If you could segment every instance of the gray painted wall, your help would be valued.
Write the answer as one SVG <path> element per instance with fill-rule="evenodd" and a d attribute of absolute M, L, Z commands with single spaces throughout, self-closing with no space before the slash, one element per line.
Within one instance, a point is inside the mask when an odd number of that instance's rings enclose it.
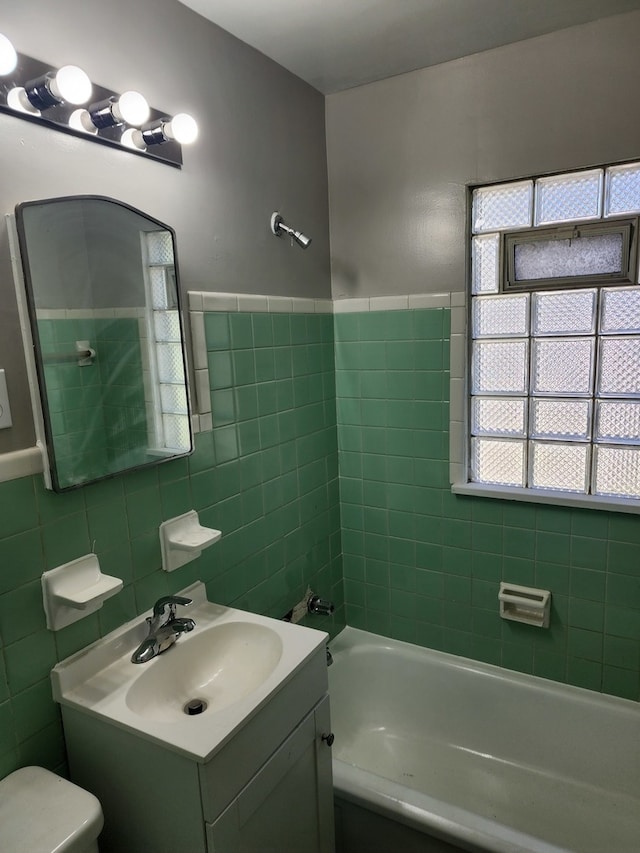
<path fill-rule="evenodd" d="M 34 301 L 38 309 L 71 309 L 144 308 L 146 304 L 142 232 L 160 230 L 162 226 L 124 206 L 102 199 L 77 198 L 25 206 L 17 218 L 23 220 L 27 246 L 28 264 L 22 263 L 30 272 Z"/>
<path fill-rule="evenodd" d="M 640 13 L 634 12 L 552 34 L 329 96 L 326 102 L 333 296 L 337 298 L 400 293 L 460 291 L 465 287 L 466 185 L 640 157 L 640 111 L 636 108 L 637 82 L 640 77 Z"/>
<path fill-rule="evenodd" d="M 31 0 L 27 3 L 3 4 L 1 29 L 23 53 L 58 66 L 69 62 L 82 66 L 96 83 L 120 92 L 133 87 L 145 93 L 152 106 L 171 113 L 184 110 L 196 116 L 202 132 L 198 143 L 185 150 L 182 171 L 0 114 L 0 212 L 9 214 L 20 201 L 82 193 L 115 196 L 176 228 L 182 288 L 321 297 L 330 295 L 327 188 L 323 95 L 265 57 L 173 0 L 61 0 L 53 5 L 43 0 Z M 0 453 L 33 445 L 34 437 L 5 227 L 0 227 L 0 368 L 6 369 L 14 426 L 0 432 Z M 276 208 L 314 239 L 310 250 L 303 252 L 270 235 L 269 218 Z"/>

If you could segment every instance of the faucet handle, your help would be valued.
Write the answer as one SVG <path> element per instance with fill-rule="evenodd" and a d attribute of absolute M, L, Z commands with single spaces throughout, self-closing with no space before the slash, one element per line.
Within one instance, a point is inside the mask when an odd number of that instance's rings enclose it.
<path fill-rule="evenodd" d="M 153 612 L 154 617 L 159 617 L 163 615 L 167 606 L 170 606 L 170 613 L 175 614 L 175 606 L 180 605 L 187 606 L 192 603 L 192 599 L 175 595 L 161 597 L 154 605 Z"/>
<path fill-rule="evenodd" d="M 335 605 L 330 601 L 322 599 L 317 594 L 313 594 L 309 599 L 307 605 L 307 609 L 309 613 L 328 616 L 328 615 L 332 615 L 335 609 Z"/>

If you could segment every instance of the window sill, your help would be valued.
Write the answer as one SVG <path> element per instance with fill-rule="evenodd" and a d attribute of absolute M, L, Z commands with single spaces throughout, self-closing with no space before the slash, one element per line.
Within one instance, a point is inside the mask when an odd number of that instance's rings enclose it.
<path fill-rule="evenodd" d="M 640 500 L 589 495 L 572 494 L 553 490 L 532 490 L 515 487 L 501 486 L 468 482 L 452 484 L 451 489 L 454 494 L 487 497 L 497 499 L 521 501 L 541 504 L 574 507 L 636 514 L 640 514 Z"/>

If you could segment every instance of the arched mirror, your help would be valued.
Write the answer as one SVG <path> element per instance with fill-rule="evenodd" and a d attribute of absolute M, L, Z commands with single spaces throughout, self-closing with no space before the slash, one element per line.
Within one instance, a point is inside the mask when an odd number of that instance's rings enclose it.
<path fill-rule="evenodd" d="M 105 197 L 77 196 L 22 203 L 16 207 L 16 222 L 24 273 L 26 297 L 43 417 L 44 437 L 51 475 L 44 478 L 55 491 L 62 491 L 126 471 L 188 454 L 193 450 L 174 232 L 169 226 L 123 203 Z"/>

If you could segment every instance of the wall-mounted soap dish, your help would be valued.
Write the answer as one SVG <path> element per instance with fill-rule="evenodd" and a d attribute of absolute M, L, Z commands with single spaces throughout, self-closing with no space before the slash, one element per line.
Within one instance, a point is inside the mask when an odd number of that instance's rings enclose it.
<path fill-rule="evenodd" d="M 102 574 L 97 555 L 92 553 L 43 573 L 42 578 L 43 601 L 46 617 L 47 629 L 58 630 L 71 624 L 100 609 L 105 600 L 118 593 L 123 588 L 123 581 L 118 578 Z"/>
<path fill-rule="evenodd" d="M 160 525 L 160 535 L 162 558 L 162 568 L 168 572 L 172 571 L 199 557 L 204 549 L 218 541 L 221 537 L 222 533 L 218 530 L 202 526 L 199 521 L 198 513 L 193 510 L 182 515 L 166 521 Z"/>
<path fill-rule="evenodd" d="M 500 605 L 500 616 L 505 619 L 520 622 L 539 627 L 549 628 L 551 596 L 551 591 L 510 584 L 502 582 L 499 589 L 498 597 Z"/>

